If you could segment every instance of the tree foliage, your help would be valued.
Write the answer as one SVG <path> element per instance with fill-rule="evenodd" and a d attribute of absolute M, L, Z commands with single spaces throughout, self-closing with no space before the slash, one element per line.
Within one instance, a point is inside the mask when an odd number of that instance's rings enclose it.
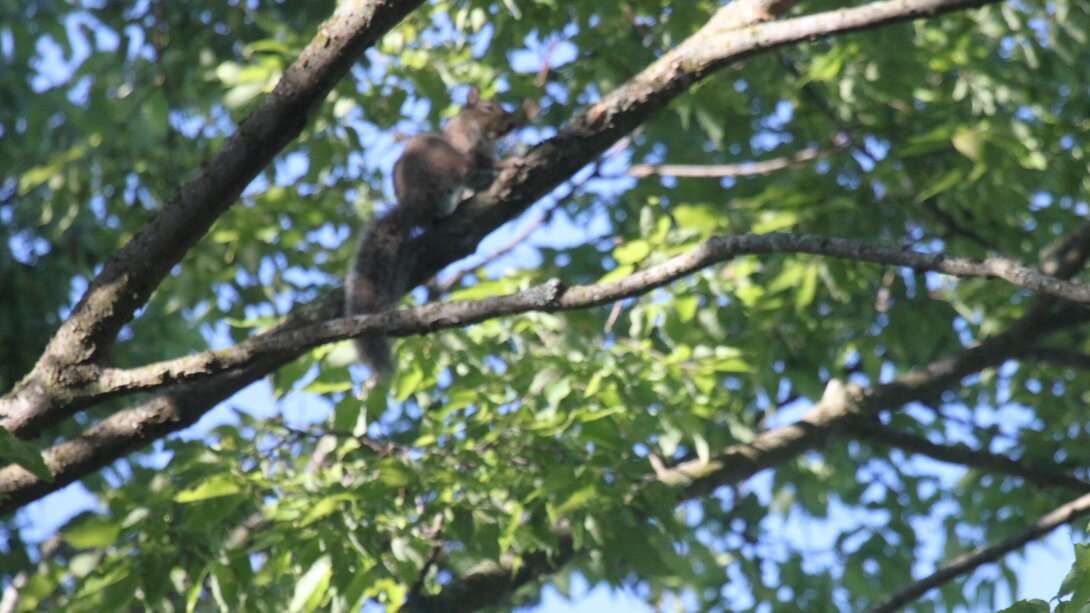
<path fill-rule="evenodd" d="M 1086 150 L 1090 147 L 1090 10 L 1076 1 L 898 0 L 847 7 L 824 0 L 557 2 L 553 0 L 179 3 L 0 1 L 0 11 L 16 17 L 0 25 L 0 351 L 0 487 L 7 539 L 0 571 L 13 610 L 297 610 L 334 609 L 472 610 L 534 602 L 549 583 L 564 589 L 574 572 L 654 601 L 705 611 L 996 607 L 1019 583 L 1005 554 L 1090 511 L 1086 417 L 1090 288 L 1078 282 L 1090 252 Z M 487 190 L 414 240 L 418 289 L 395 316 L 341 319 L 339 289 L 359 227 L 391 204 L 389 173 L 404 135 L 438 128 L 472 86 L 512 107 L 534 100 L 542 112 L 504 146 L 514 164 Z M 25 505 L 77 480 L 99 502 L 42 543 L 24 543 Z M 305 404 L 308 419 L 289 419 L 283 410 L 238 411 L 202 438 L 170 436 L 266 375 L 279 407 Z M 399 366 L 391 381 L 363 390 L 346 338 L 364 329 L 396 334 Z M 1084 550 L 1063 593 L 1086 601 Z M 1011 610 L 1048 610 L 1029 600 Z"/>

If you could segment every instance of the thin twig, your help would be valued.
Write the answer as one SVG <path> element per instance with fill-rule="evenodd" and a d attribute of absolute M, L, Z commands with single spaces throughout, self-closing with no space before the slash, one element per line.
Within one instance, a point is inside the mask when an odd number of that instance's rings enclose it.
<path fill-rule="evenodd" d="M 647 164 L 634 164 L 626 171 L 627 175 L 639 178 L 647 177 L 652 175 L 691 178 L 717 178 L 742 177 L 764 175 L 811 161 L 840 149 L 836 147 L 821 148 L 817 147 L 808 147 L 790 155 L 763 161 L 716 165 Z"/>
<path fill-rule="evenodd" d="M 414 580 L 407 594 L 406 599 L 411 600 L 417 598 L 421 593 L 428 574 L 431 569 L 436 563 L 443 548 L 443 542 L 440 536 L 442 530 L 444 519 L 443 514 L 437 514 L 427 536 L 433 543 L 428 556 L 424 564 Z"/>

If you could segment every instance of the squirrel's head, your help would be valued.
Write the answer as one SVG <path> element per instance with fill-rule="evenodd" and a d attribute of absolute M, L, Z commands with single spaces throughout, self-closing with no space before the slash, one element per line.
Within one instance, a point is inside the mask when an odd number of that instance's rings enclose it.
<path fill-rule="evenodd" d="M 505 135 L 515 127 L 515 117 L 507 111 L 497 102 L 481 100 L 477 88 L 471 88 L 467 96 L 466 102 L 459 114 L 465 114 L 466 118 L 476 123 L 484 134 L 493 139 Z"/>

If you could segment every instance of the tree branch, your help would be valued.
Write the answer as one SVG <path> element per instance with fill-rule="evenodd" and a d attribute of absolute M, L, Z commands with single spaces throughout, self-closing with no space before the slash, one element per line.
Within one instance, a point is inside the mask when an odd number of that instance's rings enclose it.
<path fill-rule="evenodd" d="M 877 423 L 859 420 L 849 422 L 846 427 L 853 437 L 880 445 L 888 446 L 923 455 L 945 462 L 1018 477 L 1029 483 L 1041 486 L 1058 487 L 1080 492 L 1090 492 L 1090 482 L 1056 470 L 1054 466 L 1047 466 L 1024 462 L 983 450 L 974 449 L 964 444 L 945 445 L 932 442 L 924 437 L 895 430 Z"/>
<path fill-rule="evenodd" d="M 1041 517 L 1024 531 L 985 547 L 978 548 L 954 559 L 930 575 L 893 594 L 871 609 L 869 613 L 891 613 L 899 610 L 932 589 L 940 586 L 983 565 L 994 561 L 1006 554 L 1044 536 L 1055 529 L 1090 513 L 1090 493 L 1057 508 Z"/>
<path fill-rule="evenodd" d="M 583 109 L 553 137 L 537 145 L 503 172 L 490 189 L 462 207 L 444 223 L 411 242 L 409 251 L 414 261 L 413 282 L 423 282 L 444 266 L 471 253 L 482 238 L 517 215 L 606 150 L 609 146 L 639 126 L 694 84 L 734 62 L 760 52 L 803 41 L 906 21 L 919 17 L 983 6 L 1000 0 L 889 0 L 869 3 L 863 6 L 757 25 L 756 21 L 781 15 L 793 2 L 761 0 L 746 2 L 733 2 L 722 7 L 704 27 L 597 103 Z"/>
<path fill-rule="evenodd" d="M 1090 370 L 1090 354 L 1053 347 L 1037 347 L 1028 351 L 1025 356 L 1026 361 L 1050 364 L 1059 366 L 1084 370 Z"/>
<path fill-rule="evenodd" d="M 704 268 L 746 254 L 811 254 L 853 261 L 899 266 L 962 277 L 999 278 L 1016 287 L 1067 299 L 1076 303 L 1090 304 L 1090 287 L 1050 277 L 1011 260 L 996 258 L 977 260 L 893 249 L 861 241 L 776 233 L 772 234 L 714 237 L 687 253 L 614 282 L 563 288 L 555 281 L 530 290 L 474 301 L 430 304 L 413 308 L 316 323 L 304 327 L 263 332 L 233 347 L 201 353 L 131 369 L 104 368 L 93 365 L 73 367 L 67 371 L 71 393 L 79 402 L 87 403 L 134 392 L 160 389 L 182 382 L 191 382 L 247 366 L 267 352 L 298 354 L 319 345 L 368 333 L 401 337 L 468 325 L 497 317 L 536 311 L 551 312 L 586 308 L 640 295 Z"/>
<path fill-rule="evenodd" d="M 865 388 L 855 385 L 845 386 L 835 379 L 830 382 L 821 401 L 805 413 L 798 422 L 762 433 L 753 442 L 733 445 L 715 454 L 706 462 L 697 459 L 689 460 L 669 469 L 670 479 L 657 478 L 671 485 L 685 485 L 679 498 L 690 499 L 708 494 L 719 487 L 735 484 L 763 469 L 778 465 L 806 451 L 818 448 L 832 438 L 841 439 L 852 435 L 849 424 L 861 418 L 871 418 L 882 412 L 893 411 L 911 402 L 924 402 L 936 397 L 968 376 L 1017 357 L 1044 336 L 1090 320 L 1090 311 L 1079 309 L 1053 313 L 1051 317 L 1026 316 L 1015 322 L 1007 332 L 988 338 L 978 344 L 909 372 L 887 383 Z"/>
<path fill-rule="evenodd" d="M 367 49 L 424 0 L 348 0 L 339 3 L 332 16 L 320 26 L 317 35 L 285 72 L 275 88 L 202 167 L 197 176 L 183 184 L 159 214 L 109 260 L 51 340 L 31 373 L 0 403 L 0 427 L 13 431 L 34 432 L 46 423 L 55 423 L 86 406 L 71 402 L 60 370 L 69 365 L 95 361 L 113 343 L 118 331 L 147 300 L 163 278 L 276 155 L 302 131 L 313 111 Z"/>
<path fill-rule="evenodd" d="M 819 147 L 807 147 L 791 155 L 761 161 L 732 164 L 710 165 L 656 164 L 634 164 L 625 172 L 629 176 L 642 178 L 654 175 L 691 178 L 718 178 L 754 176 L 768 174 L 817 159 L 842 148 L 838 147 L 823 148 Z"/>
<path fill-rule="evenodd" d="M 19 466 L 9 465 L 0 470 L 0 516 L 5 515 L 93 472 L 115 460 L 169 433 L 183 429 L 194 423 L 212 407 L 268 373 L 297 357 L 296 352 L 270 353 L 240 370 L 186 385 L 178 385 L 152 398 L 110 416 L 70 440 L 58 444 L 42 453 L 53 476 L 53 482 L 42 482 Z M 342 292 L 336 292 L 331 296 L 287 319 L 270 332 L 295 329 L 312 322 L 324 320 L 339 314 L 343 304 Z"/>
<path fill-rule="evenodd" d="M 18 465 L 12 464 L 0 469 L 0 517 L 71 483 L 165 435 L 192 425 L 211 408 L 272 370 L 295 359 L 296 354 L 286 354 L 277 359 L 269 354 L 246 368 L 193 384 L 176 386 L 152 399 L 113 414 L 78 435 L 46 450 L 42 456 L 54 477 L 52 482 L 42 481 Z"/>

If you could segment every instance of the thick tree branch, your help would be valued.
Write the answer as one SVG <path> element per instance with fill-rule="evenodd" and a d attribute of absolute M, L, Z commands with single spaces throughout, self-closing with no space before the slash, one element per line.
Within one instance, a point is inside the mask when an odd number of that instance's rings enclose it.
<path fill-rule="evenodd" d="M 513 218 L 647 120 L 692 85 L 736 61 L 775 48 L 818 38 L 906 21 L 919 17 L 983 6 L 1000 0 L 890 0 L 870 3 L 863 6 L 752 26 L 755 21 L 780 15 L 793 3 L 762 0 L 754 2 L 733 2 L 724 6 L 704 27 L 599 102 L 584 109 L 553 137 L 539 144 L 504 172 L 489 190 L 460 209 L 445 223 L 413 241 L 414 281 L 422 282 L 450 263 L 470 254 L 483 237 Z"/>
<path fill-rule="evenodd" d="M 54 446 L 43 453 L 43 457 L 54 478 L 53 482 L 43 482 L 20 466 L 12 464 L 0 469 L 0 517 L 65 486 L 169 433 L 186 428 L 196 422 L 211 407 L 225 400 L 244 387 L 266 375 L 269 371 L 289 362 L 297 356 L 291 354 L 277 360 L 267 357 L 245 369 L 223 374 L 201 384 L 181 385 L 136 406 L 113 414 L 79 435 Z"/>
<path fill-rule="evenodd" d="M 39 481 L 20 467 L 11 464 L 0 470 L 0 517 L 69 484 L 169 433 L 183 429 L 194 423 L 211 408 L 258 379 L 295 358 L 296 354 L 268 354 L 247 369 L 202 381 L 198 384 L 177 386 L 129 409 L 116 413 L 75 437 L 46 450 L 43 455 L 55 478 L 50 484 Z M 339 315 L 343 304 L 343 295 L 339 291 L 315 304 L 301 309 L 271 331 L 291 329 Z"/>
<path fill-rule="evenodd" d="M 1053 347 L 1036 347 L 1026 353 L 1025 358 L 1027 361 L 1083 370 L 1090 370 L 1090 354 Z"/>
<path fill-rule="evenodd" d="M 72 483 L 117 459 L 168 434 L 188 427 L 220 402 L 298 356 L 295 352 L 269 353 L 240 370 L 186 385 L 178 385 L 132 407 L 114 414 L 86 430 L 78 436 L 56 445 L 44 452 L 43 456 L 55 479 L 49 483 L 40 481 L 20 466 L 10 465 L 0 469 L 0 516 L 5 515 L 32 501 Z M 294 329 L 316 321 L 322 321 L 339 314 L 343 304 L 343 294 L 336 292 L 331 296 L 287 319 L 270 332 Z"/>
<path fill-rule="evenodd" d="M 1090 493 L 1059 507 L 1041 517 L 1024 531 L 985 547 L 979 548 L 954 559 L 930 575 L 893 594 L 871 609 L 869 613 L 891 613 L 899 610 L 932 589 L 940 586 L 983 565 L 997 560 L 1006 554 L 1046 535 L 1057 528 L 1090 513 Z"/>
<path fill-rule="evenodd" d="M 100 358 L 119 330 L 146 301 L 165 276 L 276 155 L 301 132 L 313 111 L 368 47 L 420 4 L 423 0 L 347 0 L 339 3 L 331 18 L 320 26 L 318 34 L 284 73 L 277 86 L 201 168 L 197 176 L 183 184 L 158 215 L 108 261 L 48 345 L 32 372 L 0 403 L 0 426 L 11 431 L 34 432 L 46 423 L 55 422 L 86 406 L 71 401 L 61 369 L 72 364 L 87 363 Z"/>
<path fill-rule="evenodd" d="M 806 412 L 797 422 L 761 433 L 751 442 L 732 445 L 716 453 L 706 461 L 699 459 L 686 460 L 670 467 L 656 468 L 655 480 L 678 488 L 678 500 L 688 500 L 704 496 L 721 486 L 737 484 L 765 469 L 781 465 L 807 451 L 822 447 L 831 440 L 840 436 L 842 424 L 862 411 L 863 390 L 854 386 L 850 391 L 835 395 L 826 394 L 825 398 Z"/>

